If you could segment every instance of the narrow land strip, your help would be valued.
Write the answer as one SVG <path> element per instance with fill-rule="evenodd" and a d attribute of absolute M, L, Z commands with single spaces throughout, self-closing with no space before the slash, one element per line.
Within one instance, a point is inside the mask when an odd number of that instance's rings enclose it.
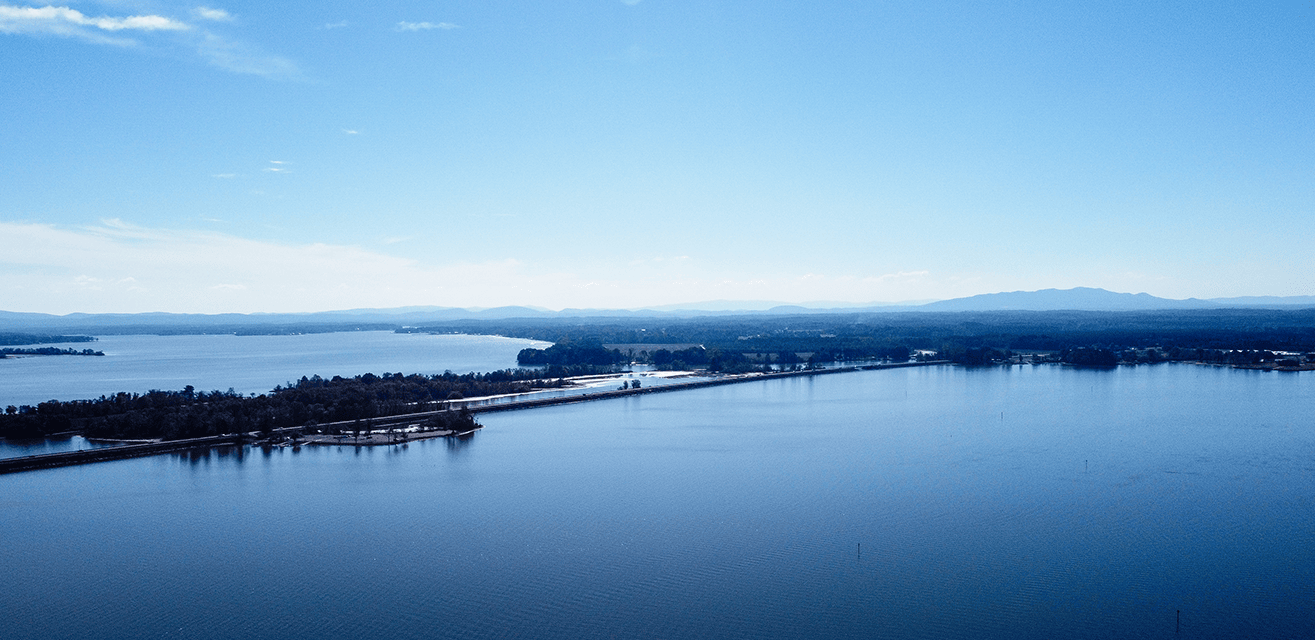
<path fill-rule="evenodd" d="M 475 414 L 518 410 L 701 388 L 755 381 L 822 375 L 868 370 L 937 365 L 948 362 L 937 361 L 875 364 L 796 371 L 731 375 L 705 380 L 672 383 L 659 386 L 600 391 L 546 398 L 530 398 L 490 404 L 479 404 L 480 398 L 454 401 L 445 409 L 373 418 L 367 421 L 371 433 L 356 438 L 318 434 L 307 436 L 305 444 L 362 446 L 396 444 L 428 438 L 464 435 L 449 431 L 424 431 L 418 429 L 419 423 L 439 413 L 464 410 Z M 209 437 L 146 443 L 0 459 L 0 474 L 145 456 L 184 450 L 237 444 L 251 439 L 254 434 L 229 434 Z M 316 425 L 319 430 L 351 428 L 362 422 L 354 420 Z M 299 432 L 302 428 L 274 429 L 273 434 L 284 435 Z M 393 429 L 392 433 L 374 433 L 381 429 Z"/>

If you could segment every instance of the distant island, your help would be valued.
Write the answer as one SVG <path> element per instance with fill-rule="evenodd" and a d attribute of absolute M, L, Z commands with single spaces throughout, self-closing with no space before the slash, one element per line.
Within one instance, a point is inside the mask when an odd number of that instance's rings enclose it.
<path fill-rule="evenodd" d="M 35 348 L 7 348 L 0 348 L 0 360 L 9 356 L 55 356 L 62 355 L 85 356 L 104 356 L 104 352 L 91 349 L 86 349 L 78 350 L 70 348 L 61 349 L 53 347 Z"/>
<path fill-rule="evenodd" d="M 103 352 L 91 349 L 82 349 L 47 347 L 25 348 L 14 345 L 27 345 L 94 342 L 97 338 L 84 335 L 62 335 L 31 333 L 11 333 L 0 333 L 0 345 L 12 345 L 0 348 L 0 359 L 12 356 L 55 356 L 64 355 L 87 356 L 104 356 Z"/>

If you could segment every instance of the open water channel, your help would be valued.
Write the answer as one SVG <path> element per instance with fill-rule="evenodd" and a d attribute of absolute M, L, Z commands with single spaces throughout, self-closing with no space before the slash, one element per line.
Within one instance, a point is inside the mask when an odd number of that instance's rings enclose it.
<path fill-rule="evenodd" d="M 382 331 L 267 336 L 203 335 L 158 336 L 154 335 L 101 336 L 94 342 L 33 345 L 39 347 L 90 349 L 105 352 L 104 356 L 47 356 L 11 357 L 0 361 L 0 408 L 6 405 L 34 405 L 52 399 L 65 401 L 92 398 L 122 392 L 143 393 L 150 390 L 181 390 L 188 384 L 201 391 L 234 389 L 238 393 L 264 393 L 305 376 L 346 377 L 368 373 L 438 374 L 448 370 L 458 373 L 487 372 L 516 367 L 516 354 L 526 347 L 544 348 L 551 343 L 495 336 L 406 334 Z"/>
<path fill-rule="evenodd" d="M 45 401 L 91 399 L 120 392 L 143 393 L 152 390 L 180 390 L 189 385 L 201 391 L 232 389 L 239 393 L 264 393 L 305 376 L 347 377 L 368 373 L 438 374 L 448 370 L 459 374 L 516 368 L 518 351 L 527 347 L 544 348 L 551 343 L 495 336 L 408 334 L 380 331 L 268 336 L 206 335 L 116 335 L 100 337 L 96 342 L 38 345 L 58 348 L 91 349 L 103 352 L 105 356 L 18 356 L 0 360 L 0 410 L 7 406 L 36 405 Z M 112 445 L 93 443 L 79 436 L 42 440 L 0 440 L 0 458 L 42 454 Z"/>
<path fill-rule="evenodd" d="M 465 440 L 435 440 L 388 448 L 233 449 L 136 459 L 0 476 L 0 634 L 7 638 L 1154 638 L 1315 637 L 1310 601 L 1315 587 L 1315 380 L 1311 374 L 1240 371 L 1185 365 L 1158 365 L 1095 371 L 1052 366 L 974 369 L 937 366 L 767 381 L 483 416 L 486 428 Z"/>

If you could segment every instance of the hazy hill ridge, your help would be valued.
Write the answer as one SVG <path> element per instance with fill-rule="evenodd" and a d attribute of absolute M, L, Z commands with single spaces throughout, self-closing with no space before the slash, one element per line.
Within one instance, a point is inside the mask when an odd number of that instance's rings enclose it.
<path fill-rule="evenodd" d="M 917 309 L 925 311 L 1053 311 L 1070 310 L 1093 311 L 1139 311 L 1217 308 L 1222 306 L 1209 301 L 1197 299 L 1177 300 L 1162 298 L 1143 293 L 1119 293 L 1097 288 L 1081 287 L 1067 290 L 1053 289 L 994 293 L 941 301 L 923 305 Z"/>
<path fill-rule="evenodd" d="M 775 303 L 719 301 L 636 309 L 566 309 L 556 311 L 520 305 L 482 309 L 424 306 L 383 309 L 357 309 L 309 313 L 199 314 L 160 313 L 106 314 L 75 313 L 62 315 L 0 311 L 0 330 L 61 332 L 156 333 L 162 329 L 177 328 L 179 332 L 230 333 L 258 327 L 285 326 L 289 332 L 340 331 L 382 329 L 458 320 L 502 320 L 520 318 L 668 318 L 755 315 L 817 315 L 821 314 L 1018 311 L 1160 311 L 1247 308 L 1291 309 L 1315 306 L 1315 296 L 1278 297 L 1274 296 L 1173 300 L 1142 293 L 1119 293 L 1097 288 L 1061 289 L 993 293 L 916 305 L 880 303 L 826 307 L 827 303 L 765 307 Z"/>
<path fill-rule="evenodd" d="M 1290 308 L 1315 305 L 1315 296 L 1277 297 L 1273 296 L 1208 299 L 1191 298 L 1182 300 L 1162 298 L 1143 293 L 1119 293 L 1097 288 L 1080 287 L 1066 290 L 1054 289 L 993 293 L 935 302 L 919 306 L 915 310 L 940 312 L 959 311 L 1144 311 L 1235 308 Z"/>

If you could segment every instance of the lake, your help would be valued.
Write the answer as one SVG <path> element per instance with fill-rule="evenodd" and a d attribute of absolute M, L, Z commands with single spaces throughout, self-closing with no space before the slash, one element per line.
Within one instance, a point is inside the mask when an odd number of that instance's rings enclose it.
<path fill-rule="evenodd" d="M 0 476 L 0 606 L 7 637 L 18 638 L 695 638 L 1174 638 L 1315 637 L 1309 599 L 1315 591 L 1315 439 L 1311 375 L 1173 365 L 1089 371 L 1056 366 L 972 369 L 943 366 L 776 380 L 482 416 L 486 428 L 465 440 L 433 440 L 386 448 L 226 449 Z"/>
<path fill-rule="evenodd" d="M 117 335 L 100 337 L 97 342 L 33 346 L 101 350 L 106 356 L 50 356 L 12 357 L 0 360 L 0 409 L 6 406 L 36 405 L 44 401 L 86 399 L 122 392 L 143 393 L 152 389 L 180 390 L 189 385 L 201 391 L 233 389 L 240 393 L 264 393 L 303 376 L 347 377 L 368 373 L 392 372 L 434 374 L 449 370 L 458 373 L 487 372 L 516 367 L 516 354 L 525 347 L 544 348 L 552 343 L 496 336 L 407 334 L 378 331 L 266 336 L 206 335 Z M 113 445 L 93 443 L 79 436 L 16 441 L 0 438 L 0 458 L 78 450 Z"/>
<path fill-rule="evenodd" d="M 450 370 L 457 373 L 492 371 L 516 367 L 516 354 L 525 347 L 544 348 L 551 343 L 494 336 L 407 334 L 380 331 L 273 336 L 199 335 L 162 336 L 148 335 L 101 336 L 97 342 L 35 345 L 104 351 L 104 357 L 64 356 L 15 357 L 0 360 L 0 406 L 34 404 L 53 399 L 70 400 L 94 398 L 122 391 L 142 393 L 153 389 L 180 390 L 189 385 L 203 391 L 233 389 L 241 393 L 263 393 L 304 376 L 320 375 L 325 378 L 387 372 L 435 374 Z"/>

